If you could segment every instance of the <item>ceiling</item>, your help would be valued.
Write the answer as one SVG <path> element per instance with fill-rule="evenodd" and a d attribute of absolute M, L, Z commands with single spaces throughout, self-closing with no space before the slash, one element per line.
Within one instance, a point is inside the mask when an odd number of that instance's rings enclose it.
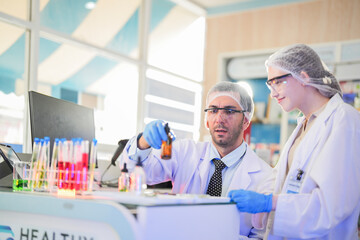
<path fill-rule="evenodd" d="M 298 2 L 311 1 L 315 0 L 185 0 L 191 2 L 197 5 L 202 8 L 206 10 L 206 15 L 209 17 L 217 15 L 228 14 L 236 12 L 240 12 L 252 10 L 259 8 L 270 7 L 274 6 L 290 4 Z"/>
<path fill-rule="evenodd" d="M 248 0 L 189 0 L 194 3 L 195 3 L 200 6 L 204 8 L 209 8 L 222 6 L 231 4 L 236 3 L 247 1 Z"/>

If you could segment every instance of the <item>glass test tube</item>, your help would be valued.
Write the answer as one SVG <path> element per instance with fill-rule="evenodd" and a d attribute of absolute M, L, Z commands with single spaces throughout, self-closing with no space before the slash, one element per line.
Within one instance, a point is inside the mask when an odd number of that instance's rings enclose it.
<path fill-rule="evenodd" d="M 96 162 L 97 150 L 97 140 L 95 139 L 94 138 L 91 145 L 90 154 L 90 170 L 89 168 L 90 173 L 89 186 L 89 191 L 92 191 L 93 187 L 94 177 L 95 166 Z"/>

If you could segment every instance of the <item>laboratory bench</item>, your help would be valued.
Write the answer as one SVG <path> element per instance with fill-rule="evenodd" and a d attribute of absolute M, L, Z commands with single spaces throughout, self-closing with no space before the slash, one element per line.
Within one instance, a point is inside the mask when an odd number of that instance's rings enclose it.
<path fill-rule="evenodd" d="M 206 195 L 174 194 L 153 190 L 141 195 L 133 193 L 123 193 L 113 189 L 102 189 L 98 191 L 88 192 L 71 196 L 61 196 L 55 194 L 36 192 L 13 192 L 9 189 L 3 188 L 0 192 L 0 239 L 28 240 L 33 239 L 66 240 L 154 240 L 168 239 L 177 240 L 205 239 L 212 240 L 225 239 L 229 240 L 238 238 L 240 223 L 238 212 L 235 204 L 231 203 L 228 198 L 210 197 Z"/>

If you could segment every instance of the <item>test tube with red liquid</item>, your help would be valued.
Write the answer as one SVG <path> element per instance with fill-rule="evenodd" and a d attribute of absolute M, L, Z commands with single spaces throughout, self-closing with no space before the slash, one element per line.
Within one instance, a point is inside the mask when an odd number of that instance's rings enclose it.
<path fill-rule="evenodd" d="M 66 139 L 61 139 L 60 143 L 59 144 L 59 152 L 58 169 L 58 189 L 64 189 L 65 171 L 65 157 L 67 156 L 66 151 Z"/>
<path fill-rule="evenodd" d="M 88 161 L 89 145 L 89 141 L 86 140 L 82 142 L 82 152 L 81 171 L 82 169 L 81 176 L 81 190 L 83 191 L 87 191 L 88 187 L 88 175 L 87 177 L 88 171 Z"/>

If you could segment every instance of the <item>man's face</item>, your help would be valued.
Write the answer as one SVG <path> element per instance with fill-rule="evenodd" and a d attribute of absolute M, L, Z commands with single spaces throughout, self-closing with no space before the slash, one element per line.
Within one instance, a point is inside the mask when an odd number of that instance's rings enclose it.
<path fill-rule="evenodd" d="M 220 110 L 215 113 L 210 111 L 207 112 L 207 119 L 206 124 L 209 129 L 214 144 L 218 146 L 223 148 L 234 147 L 234 149 L 239 146 L 242 142 L 243 136 L 243 131 L 247 126 L 247 119 L 244 120 L 244 113 L 240 113 L 236 112 L 230 114 L 225 111 L 227 110 Z M 225 108 L 237 110 L 242 110 L 238 103 L 235 100 L 228 96 L 219 96 L 212 100 L 209 104 L 208 108 Z"/>

